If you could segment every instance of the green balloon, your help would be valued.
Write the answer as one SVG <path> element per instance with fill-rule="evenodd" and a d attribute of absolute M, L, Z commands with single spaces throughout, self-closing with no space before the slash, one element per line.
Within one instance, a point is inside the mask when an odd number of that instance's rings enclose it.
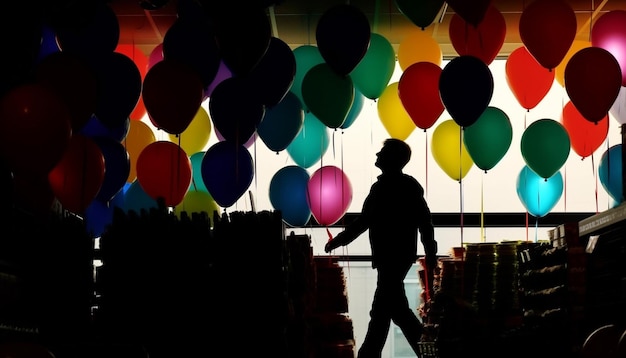
<path fill-rule="evenodd" d="M 540 119 L 530 124 L 523 133 L 521 140 L 521 152 L 524 160 L 529 168 L 543 178 L 548 179 L 557 172 L 565 164 L 570 152 L 570 140 L 568 132 L 561 123 L 551 119 Z"/>
<path fill-rule="evenodd" d="M 512 140 L 513 132 L 509 117 L 501 109 L 494 107 L 487 107 L 478 120 L 469 126 L 464 128 L 463 136 L 463 140 L 467 150 L 477 167 L 485 171 L 492 169 L 504 156 L 510 147 Z"/>
<path fill-rule="evenodd" d="M 309 70 L 316 65 L 325 62 L 317 46 L 309 45 L 303 45 L 292 50 L 296 60 L 296 70 L 293 83 L 290 90 L 298 97 L 303 104 L 303 110 L 308 111 L 302 95 L 302 82 L 304 77 Z"/>
<path fill-rule="evenodd" d="M 287 152 L 297 165 L 303 168 L 309 168 L 320 160 L 329 147 L 330 141 L 328 127 L 324 124 L 310 112 L 305 114 L 302 127 L 298 134 L 286 148 Z"/>
<path fill-rule="evenodd" d="M 396 5 L 402 14 L 423 30 L 425 28 L 431 25 L 444 4 L 444 0 L 395 0 Z"/>
<path fill-rule="evenodd" d="M 390 42 L 380 34 L 372 33 L 370 37 L 370 43 L 367 51 L 362 59 L 350 74 L 356 88 L 366 97 L 370 99 L 377 99 L 383 92 L 388 85 L 395 69 L 395 52 Z"/>
<path fill-rule="evenodd" d="M 354 85 L 350 76 L 339 76 L 327 63 L 323 63 L 314 66 L 308 71 L 303 80 L 302 85 L 302 95 L 307 106 L 312 113 L 323 123 L 330 128 L 339 128 L 345 121 L 352 105 L 355 94 L 355 90 Z"/>

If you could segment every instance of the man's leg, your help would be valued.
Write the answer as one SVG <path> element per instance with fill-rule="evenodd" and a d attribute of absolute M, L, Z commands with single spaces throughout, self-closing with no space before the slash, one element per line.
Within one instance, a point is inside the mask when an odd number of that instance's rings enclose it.
<path fill-rule="evenodd" d="M 370 313 L 370 321 L 368 325 L 368 329 L 358 354 L 358 358 L 380 358 L 385 343 L 388 335 L 391 321 L 391 313 L 389 307 L 390 302 L 385 282 L 385 274 L 378 270 L 377 287 L 374 296 Z"/>

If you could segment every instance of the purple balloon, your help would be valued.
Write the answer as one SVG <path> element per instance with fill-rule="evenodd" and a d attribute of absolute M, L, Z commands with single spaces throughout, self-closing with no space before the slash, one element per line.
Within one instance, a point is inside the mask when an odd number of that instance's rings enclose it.
<path fill-rule="evenodd" d="M 205 99 L 211 96 L 212 93 L 216 86 L 224 80 L 232 77 L 232 73 L 223 61 L 220 61 L 217 72 L 213 80 L 208 86 L 205 90 L 204 95 L 205 95 Z"/>

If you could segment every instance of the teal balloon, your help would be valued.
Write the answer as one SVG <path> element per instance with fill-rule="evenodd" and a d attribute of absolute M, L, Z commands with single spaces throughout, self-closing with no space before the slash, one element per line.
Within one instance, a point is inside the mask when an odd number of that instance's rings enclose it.
<path fill-rule="evenodd" d="M 146 193 L 140 185 L 138 180 L 134 180 L 125 192 L 124 197 L 123 207 L 121 207 L 123 211 L 128 213 L 131 210 L 137 213 L 141 213 L 142 209 L 148 211 L 152 208 L 158 208 L 158 204 L 156 200 Z"/>
<path fill-rule="evenodd" d="M 274 209 L 281 211 L 283 221 L 291 226 L 298 227 L 304 226 L 308 223 L 311 216 L 311 211 L 308 205 L 307 198 L 307 185 L 310 177 L 306 169 L 295 165 L 291 165 L 282 168 L 275 173 L 271 180 L 269 188 L 269 195 L 270 201 Z"/>
<path fill-rule="evenodd" d="M 316 65 L 325 62 L 317 46 L 309 45 L 303 45 L 295 48 L 293 51 L 296 61 L 296 69 L 294 79 L 290 90 L 302 101 L 303 110 L 308 111 L 308 108 L 302 96 L 302 82 L 307 72 Z"/>
<path fill-rule="evenodd" d="M 606 151 L 605 151 L 601 157 L 598 171 L 599 179 L 603 187 L 614 201 L 621 204 L 624 200 L 623 194 L 622 163 L 622 144 L 618 144 L 611 147 Z"/>
<path fill-rule="evenodd" d="M 199 191 L 208 193 L 208 190 L 205 185 L 202 176 L 201 168 L 202 166 L 202 161 L 206 151 L 201 151 L 195 153 L 190 156 L 190 160 L 192 169 L 192 181 L 189 190 L 192 191 Z"/>
<path fill-rule="evenodd" d="M 551 119 L 540 119 L 530 124 L 526 129 L 522 135 L 521 142 L 521 152 L 526 165 L 543 178 L 548 178 L 555 174 L 565 163 L 569 155 L 571 144 L 569 135 L 563 124 Z"/>
<path fill-rule="evenodd" d="M 269 149 L 275 152 L 279 152 L 285 149 L 293 140 L 297 135 L 301 129 L 304 121 L 304 112 L 300 99 L 292 92 L 288 92 L 282 100 L 276 105 L 267 109 L 264 117 L 257 129 L 257 133 L 259 137 Z"/>
<path fill-rule="evenodd" d="M 527 166 L 524 166 L 518 175 L 516 186 L 518 196 L 521 201 L 529 213 L 536 217 L 542 217 L 551 211 L 561 198 L 563 191 L 563 179 L 561 173 L 557 171 L 554 175 L 546 179 L 540 176 Z"/>
<path fill-rule="evenodd" d="M 366 97 L 370 99 L 377 99 L 387 87 L 395 69 L 396 57 L 395 50 L 389 41 L 383 36 L 373 32 L 370 36 L 370 44 L 364 56 L 354 69 L 350 74 L 355 87 Z"/>
<path fill-rule="evenodd" d="M 287 146 L 286 150 L 294 162 L 301 167 L 305 168 L 309 168 L 320 160 L 329 147 L 330 140 L 327 126 L 314 116 L 314 114 L 309 112 L 305 116 L 302 128 L 294 140 Z"/>
<path fill-rule="evenodd" d="M 509 149 L 512 141 L 513 131 L 509 117 L 501 109 L 494 107 L 488 107 L 475 123 L 463 129 L 463 140 L 466 148 L 476 166 L 485 171 L 492 169 L 502 159 Z"/>
<path fill-rule="evenodd" d="M 308 71 L 303 80 L 302 85 L 302 94 L 304 101 L 311 112 L 323 123 L 330 128 L 339 128 L 345 121 L 355 96 L 355 90 L 353 82 L 350 76 L 339 76 L 327 63 L 322 63 L 314 66 Z"/>
<path fill-rule="evenodd" d="M 399 11 L 407 18 L 423 30 L 434 22 L 434 20 L 444 4 L 444 0 L 395 0 L 395 3 Z"/>
<path fill-rule="evenodd" d="M 354 100 L 346 118 L 344 122 L 340 127 L 341 129 L 345 129 L 350 127 L 356 120 L 360 114 L 363 108 L 365 98 L 359 91 L 355 89 L 355 95 Z"/>

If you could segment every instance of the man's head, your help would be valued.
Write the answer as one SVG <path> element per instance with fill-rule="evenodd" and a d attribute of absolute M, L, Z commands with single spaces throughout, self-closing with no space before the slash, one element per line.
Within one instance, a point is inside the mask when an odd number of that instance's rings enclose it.
<path fill-rule="evenodd" d="M 401 171 L 409 161 L 411 156 L 411 149 L 408 144 L 401 140 L 393 138 L 389 138 L 384 141 L 383 146 L 377 154 L 377 159 L 375 165 L 383 171 Z"/>

